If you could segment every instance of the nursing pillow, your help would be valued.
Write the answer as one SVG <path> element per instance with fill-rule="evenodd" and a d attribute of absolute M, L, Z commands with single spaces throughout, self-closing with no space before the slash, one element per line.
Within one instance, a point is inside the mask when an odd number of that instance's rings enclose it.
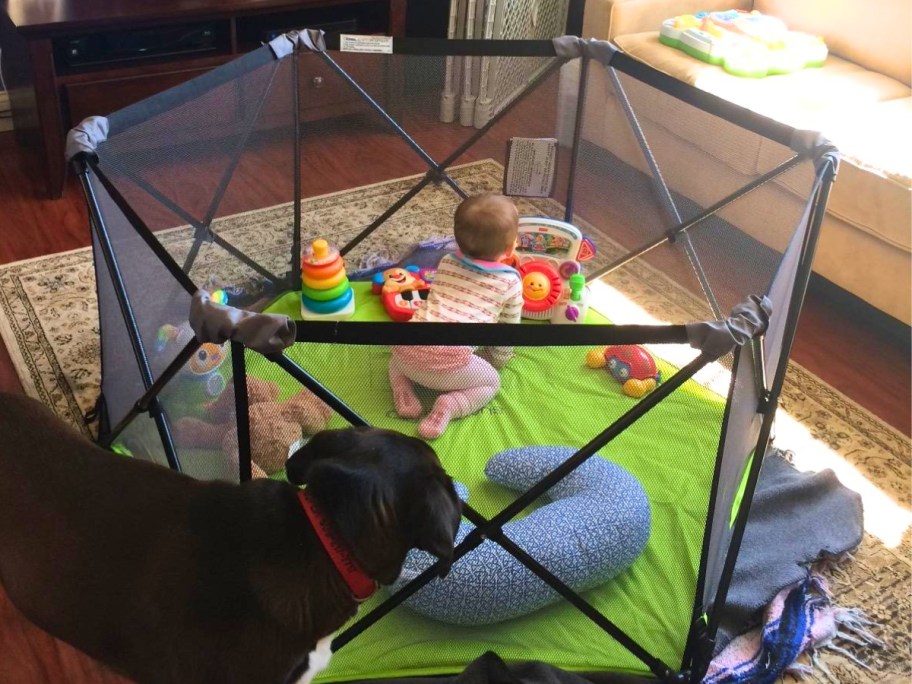
<path fill-rule="evenodd" d="M 503 533 L 571 588 L 580 592 L 599 586 L 630 566 L 643 550 L 650 536 L 650 506 L 643 487 L 627 470 L 595 455 L 548 491 L 550 502 L 521 519 L 505 523 Z M 453 565 L 446 578 L 434 580 L 405 601 L 412 610 L 439 621 L 461 625 L 490 624 L 522 616 L 559 600 L 560 596 L 500 546 L 488 539 Z M 492 457 L 484 470 L 488 479 L 516 491 L 525 491 L 572 455 L 576 449 L 560 446 L 530 446 L 506 450 Z M 407 557 L 400 576 L 391 588 L 395 591 L 420 574 L 437 559 L 423 551 L 411 551 Z M 463 520 L 456 538 L 460 543 L 474 527 Z M 459 496 L 466 499 L 466 489 L 458 484 Z"/>

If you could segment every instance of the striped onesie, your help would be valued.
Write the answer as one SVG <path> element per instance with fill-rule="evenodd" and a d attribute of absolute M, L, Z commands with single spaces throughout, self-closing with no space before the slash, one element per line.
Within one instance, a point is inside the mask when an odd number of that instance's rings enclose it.
<path fill-rule="evenodd" d="M 420 346 L 398 346 L 391 349 L 390 378 L 396 409 L 400 416 L 414 418 L 421 415 L 422 408 L 414 392 L 413 383 L 446 393 L 438 397 L 431 412 L 419 426 L 419 434 L 426 439 L 441 435 L 450 420 L 476 412 L 491 400 L 499 390 L 500 380 L 496 368 L 505 364 L 512 355 L 512 348 L 488 348 L 483 353 L 491 362 L 476 355 L 474 347 Z M 416 311 L 411 320 L 417 322 L 519 323 L 522 306 L 522 289 L 519 274 L 512 268 L 501 263 L 473 259 L 458 253 L 445 256 L 440 262 L 426 304 Z"/>

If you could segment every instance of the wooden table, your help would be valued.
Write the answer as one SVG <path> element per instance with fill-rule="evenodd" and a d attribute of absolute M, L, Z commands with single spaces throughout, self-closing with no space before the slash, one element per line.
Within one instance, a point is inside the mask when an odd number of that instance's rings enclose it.
<path fill-rule="evenodd" d="M 47 194 L 54 199 L 61 197 L 66 171 L 64 149 L 66 132 L 87 115 L 107 114 L 188 79 L 259 46 L 273 34 L 304 27 L 323 27 L 355 33 L 383 33 L 400 37 L 405 34 L 407 0 L 0 0 L 0 45 L 2 49 L 2 69 L 9 92 L 17 138 L 21 144 L 33 147 L 42 160 Z M 195 48 L 189 52 L 186 41 L 170 55 L 157 52 L 165 39 L 174 42 L 177 36 L 192 36 Z M 133 50 L 146 46 L 148 54 L 134 54 Z"/>

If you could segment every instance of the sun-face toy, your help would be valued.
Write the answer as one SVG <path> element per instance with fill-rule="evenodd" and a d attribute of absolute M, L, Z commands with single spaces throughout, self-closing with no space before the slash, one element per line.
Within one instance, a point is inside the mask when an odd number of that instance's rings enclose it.
<path fill-rule="evenodd" d="M 531 261 L 520 265 L 518 270 L 522 279 L 523 309 L 524 315 L 537 314 L 550 311 L 560 299 L 564 289 L 563 282 L 557 270 L 546 262 L 540 261 Z"/>
<path fill-rule="evenodd" d="M 587 365 L 592 368 L 605 368 L 622 387 L 624 394 L 638 399 L 653 390 L 662 382 L 661 373 L 658 369 L 654 358 L 644 347 L 637 345 L 615 345 L 607 347 L 603 350 L 593 350 L 588 353 L 586 359 Z"/>
<path fill-rule="evenodd" d="M 195 385 L 199 385 L 208 397 L 217 397 L 223 392 L 227 384 L 224 375 L 218 371 L 228 356 L 223 345 L 219 345 L 212 343 L 203 343 L 190 358 L 186 366 L 187 376 Z M 170 347 L 177 349 L 187 345 L 193 337 L 193 332 L 188 325 L 176 326 L 169 324 L 164 324 L 158 329 L 155 347 L 156 353 L 163 353 Z"/>

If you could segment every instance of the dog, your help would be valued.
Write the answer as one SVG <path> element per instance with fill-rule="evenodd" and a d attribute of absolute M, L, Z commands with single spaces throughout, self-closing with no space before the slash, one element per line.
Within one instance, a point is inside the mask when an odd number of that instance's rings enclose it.
<path fill-rule="evenodd" d="M 460 500 L 432 448 L 419 439 L 372 427 L 321 431 L 288 459 L 286 471 L 290 483 L 263 479 L 240 484 L 198 481 L 158 465 L 107 452 L 64 424 L 39 402 L 17 395 L 0 395 L 0 579 L 13 604 L 33 623 L 140 684 L 236 684 L 307 683 L 328 663 L 330 636 L 356 613 L 366 583 L 368 592 L 397 578 L 407 552 L 414 547 L 438 556 L 442 575 L 448 570 L 461 511 Z"/>

